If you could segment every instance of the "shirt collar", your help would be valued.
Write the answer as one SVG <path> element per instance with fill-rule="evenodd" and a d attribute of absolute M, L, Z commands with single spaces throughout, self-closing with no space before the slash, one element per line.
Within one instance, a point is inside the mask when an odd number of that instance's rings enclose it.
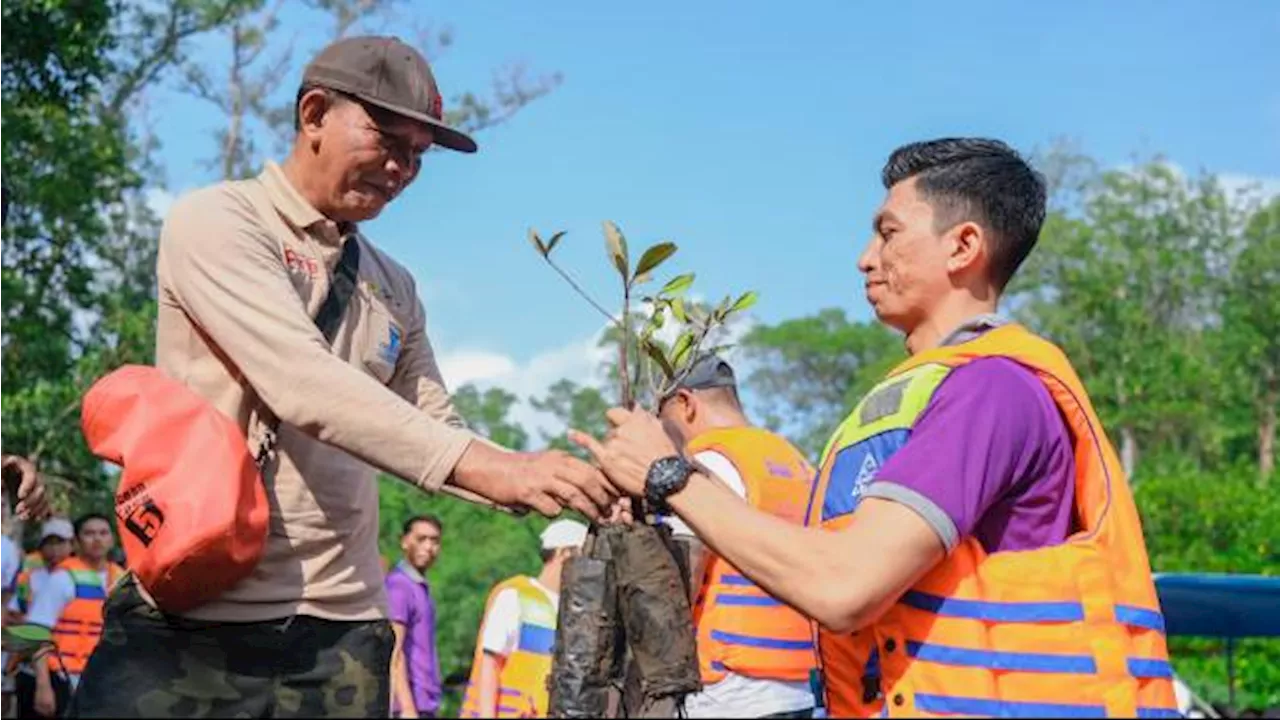
<path fill-rule="evenodd" d="M 939 343 L 939 347 L 961 344 L 975 339 L 988 331 L 1012 323 L 1010 319 L 998 313 L 984 313 L 966 321 L 950 333 Z"/>
<path fill-rule="evenodd" d="M 408 576 L 412 580 L 423 585 L 428 585 L 428 581 L 418 570 L 402 559 L 396 564 L 396 569 Z"/>
<path fill-rule="evenodd" d="M 349 223 L 341 225 L 327 218 L 310 204 L 290 181 L 276 162 L 268 160 L 263 171 L 259 176 L 259 180 L 267 190 L 273 204 L 289 223 L 299 229 L 309 229 L 316 225 L 320 226 L 322 237 L 338 243 L 343 234 L 359 232 L 356 225 Z"/>

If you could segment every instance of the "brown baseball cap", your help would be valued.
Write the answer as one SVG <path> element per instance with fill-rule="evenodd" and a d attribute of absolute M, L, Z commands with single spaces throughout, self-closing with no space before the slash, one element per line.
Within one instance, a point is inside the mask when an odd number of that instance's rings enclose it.
<path fill-rule="evenodd" d="M 434 141 L 441 146 L 460 152 L 474 153 L 478 146 L 470 136 L 444 123 L 442 97 L 427 61 L 417 50 L 395 37 L 385 36 L 359 36 L 339 40 L 326 47 L 306 68 L 303 75 L 303 87 L 318 86 L 349 94 L 365 102 L 430 125 L 434 131 Z"/>

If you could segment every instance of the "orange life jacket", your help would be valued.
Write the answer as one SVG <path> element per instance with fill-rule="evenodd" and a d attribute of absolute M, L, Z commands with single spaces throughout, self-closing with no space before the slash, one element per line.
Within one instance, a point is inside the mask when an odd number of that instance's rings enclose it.
<path fill-rule="evenodd" d="M 722 558 L 714 557 L 708 566 L 707 577 L 694 608 L 699 660 L 704 686 L 724 680 L 727 672 L 754 678 L 806 682 L 816 667 L 812 623 L 796 610 L 769 595 Z M 799 450 L 775 434 L 759 428 L 743 427 L 713 430 L 692 439 L 685 451 L 690 456 L 710 449 L 730 460 L 745 485 L 747 502 L 760 510 L 801 525 L 815 474 Z"/>
<path fill-rule="evenodd" d="M 552 654 L 557 624 L 558 609 L 541 589 L 527 576 L 517 576 L 496 585 L 486 602 L 485 613 L 486 618 L 495 599 L 504 590 L 513 589 L 517 592 L 520 607 L 519 640 L 516 649 L 505 658 L 499 673 L 496 718 L 546 718 L 549 704 L 548 678 L 552 667 Z M 462 707 L 462 717 L 473 718 L 482 717 L 479 710 L 479 686 L 481 662 L 484 654 L 483 643 L 484 626 L 483 622 L 477 638 L 470 679 Z"/>
<path fill-rule="evenodd" d="M 829 710 L 833 716 L 914 716 L 967 715 L 1071 717 L 1177 717 L 1163 624 L 1138 515 L 1123 471 L 1076 373 L 1060 349 L 1016 325 L 1006 325 L 966 343 L 924 351 L 901 364 L 861 401 L 828 444 L 808 515 L 809 524 L 837 530 L 851 522 L 862 478 L 852 480 L 844 473 L 833 483 L 831 469 L 842 452 L 868 476 L 905 442 L 911 428 L 936 389 L 952 370 L 981 357 L 1006 357 L 1033 371 L 1046 387 L 1065 420 L 1073 442 L 1075 465 L 1075 532 L 1064 544 L 1032 550 L 988 553 L 970 536 L 872 625 L 849 635 L 820 631 L 819 643 Z"/>
<path fill-rule="evenodd" d="M 103 610 L 108 590 L 115 585 L 125 570 L 113 563 L 107 563 L 108 578 L 104 588 L 102 576 L 77 557 L 70 557 L 58 565 L 58 569 L 68 571 L 75 587 L 75 596 L 65 607 L 52 632 L 61 664 L 53 653 L 48 656 L 48 663 L 51 671 L 58 672 L 64 668 L 68 674 L 81 674 L 102 634 L 103 624 Z"/>

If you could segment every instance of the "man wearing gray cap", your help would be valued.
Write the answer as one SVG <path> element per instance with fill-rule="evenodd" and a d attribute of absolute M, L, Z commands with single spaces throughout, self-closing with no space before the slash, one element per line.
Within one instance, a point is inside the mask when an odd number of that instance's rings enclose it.
<path fill-rule="evenodd" d="M 377 470 L 387 472 L 430 492 L 443 490 L 475 501 L 510 508 L 531 508 L 551 517 L 569 506 L 595 518 L 618 494 L 598 470 L 562 452 L 510 453 L 479 439 L 455 411 L 434 358 L 413 276 L 361 233 L 355 223 L 372 219 L 409 187 L 433 144 L 466 154 L 477 150 L 473 139 L 444 123 L 441 95 L 424 57 L 394 37 L 354 37 L 327 46 L 305 69 L 296 102 L 296 140 L 284 164 L 268 163 L 261 176 L 200 189 L 175 203 L 162 229 L 157 265 L 159 291 L 157 365 L 241 423 L 253 448 L 267 452 L 264 470 L 271 511 L 267 544 L 257 570 L 215 600 L 177 617 L 166 615 L 131 581 L 113 593 L 105 608 L 105 633 L 81 680 L 73 716 L 388 716 L 391 633 L 377 548 L 378 516 Z"/>
<path fill-rule="evenodd" d="M 808 683 L 816 662 L 810 622 L 798 612 L 767 594 L 724 560 L 705 551 L 687 525 L 674 516 L 665 519 L 677 537 L 690 542 L 694 612 L 703 691 L 685 699 L 688 717 L 810 717 L 816 701 Z M 815 473 L 800 451 L 775 433 L 752 426 L 741 407 L 733 368 L 721 358 L 712 354 L 700 357 L 687 375 L 659 401 L 659 418 L 674 444 L 755 508 L 801 525 Z"/>

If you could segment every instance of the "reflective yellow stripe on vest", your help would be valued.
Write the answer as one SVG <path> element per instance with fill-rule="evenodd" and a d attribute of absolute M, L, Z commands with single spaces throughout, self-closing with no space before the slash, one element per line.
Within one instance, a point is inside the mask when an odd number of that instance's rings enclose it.
<path fill-rule="evenodd" d="M 806 522 L 810 525 L 833 523 L 842 528 L 859 503 L 863 492 L 881 466 L 906 443 L 913 425 L 951 369 L 941 365 L 924 365 L 882 382 L 870 391 L 836 430 L 823 453 L 822 466 L 810 500 Z M 833 474 L 837 484 L 831 485 Z"/>
<path fill-rule="evenodd" d="M 549 600 L 546 594 L 527 577 L 520 576 L 501 583 L 494 588 L 486 605 L 486 616 L 495 598 L 505 590 L 512 589 L 516 591 L 519 602 L 519 633 L 516 647 L 505 660 L 499 675 L 496 718 L 523 718 L 546 717 L 549 701 L 546 680 L 550 673 L 558 610 Z M 464 699 L 461 716 L 471 718 L 480 717 L 478 685 L 481 660 L 483 656 L 483 626 L 477 638 L 471 675 Z"/>

